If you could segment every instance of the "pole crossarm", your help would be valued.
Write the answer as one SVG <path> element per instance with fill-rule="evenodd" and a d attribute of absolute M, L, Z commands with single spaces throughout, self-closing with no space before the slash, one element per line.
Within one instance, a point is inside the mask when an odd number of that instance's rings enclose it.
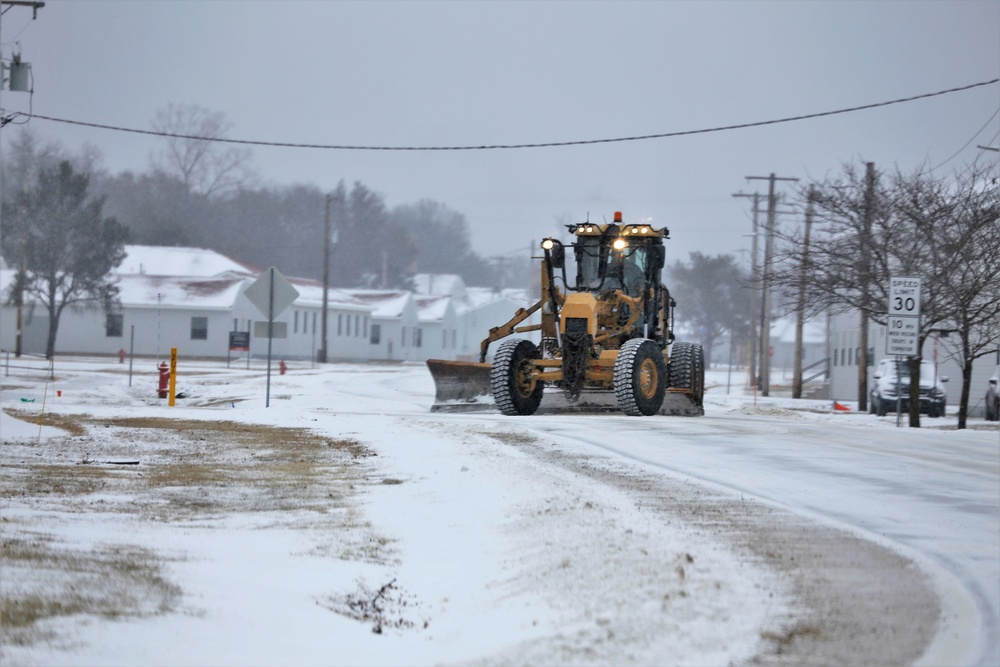
<path fill-rule="evenodd" d="M 0 9 L 4 6 L 8 6 L 8 9 L 15 6 L 30 7 L 33 11 L 33 20 L 37 18 L 37 13 L 38 9 L 44 8 L 45 4 L 44 2 L 29 0 L 0 0 Z"/>

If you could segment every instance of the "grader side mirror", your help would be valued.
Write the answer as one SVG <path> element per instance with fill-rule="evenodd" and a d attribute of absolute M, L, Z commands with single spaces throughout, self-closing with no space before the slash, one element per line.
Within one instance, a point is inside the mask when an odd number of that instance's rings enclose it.
<path fill-rule="evenodd" d="M 661 245 L 651 247 L 651 268 L 654 274 L 654 275 L 660 272 L 663 268 L 665 264 L 665 247 Z"/>
<path fill-rule="evenodd" d="M 551 260 L 553 267 L 557 269 L 563 269 L 565 265 L 565 247 L 559 240 L 548 238 L 541 243 L 543 249 L 547 251 Z"/>

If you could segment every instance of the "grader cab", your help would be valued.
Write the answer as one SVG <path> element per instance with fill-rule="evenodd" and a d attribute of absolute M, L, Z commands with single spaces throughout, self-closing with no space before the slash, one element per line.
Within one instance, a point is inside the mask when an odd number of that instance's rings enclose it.
<path fill-rule="evenodd" d="M 541 299 L 529 308 L 519 310 L 507 323 L 491 329 L 480 345 L 480 363 L 431 360 L 427 362 L 437 388 L 435 409 L 457 409 L 484 405 L 480 397 L 491 395 L 496 408 L 506 415 L 531 415 L 539 409 L 619 409 L 628 415 L 678 414 L 703 415 L 704 367 L 702 346 L 673 341 L 673 300 L 660 279 L 665 263 L 664 241 L 670 232 L 644 224 L 624 224 L 621 212 L 615 212 L 613 223 L 568 225 L 575 241 L 568 246 L 551 237 L 541 242 Z M 490 345 L 498 342 L 491 363 L 485 363 Z M 567 268 L 568 248 L 574 257 L 573 276 Z M 524 324 L 536 313 L 540 313 L 540 324 Z M 519 338 L 515 334 L 533 334 L 540 342 Z"/>

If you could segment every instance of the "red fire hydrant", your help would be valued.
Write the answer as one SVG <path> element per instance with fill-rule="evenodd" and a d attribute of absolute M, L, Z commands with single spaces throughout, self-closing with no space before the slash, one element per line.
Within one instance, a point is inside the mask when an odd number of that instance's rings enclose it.
<path fill-rule="evenodd" d="M 167 398 L 170 375 L 169 367 L 165 361 L 158 366 L 159 372 L 158 397 L 161 398 Z"/>
<path fill-rule="evenodd" d="M 120 364 L 124 363 L 126 352 L 124 348 L 119 349 L 119 362 Z"/>
<path fill-rule="evenodd" d="M 280 376 L 285 374 L 287 370 L 287 366 L 283 360 L 282 359 L 279 363 L 279 372 Z"/>

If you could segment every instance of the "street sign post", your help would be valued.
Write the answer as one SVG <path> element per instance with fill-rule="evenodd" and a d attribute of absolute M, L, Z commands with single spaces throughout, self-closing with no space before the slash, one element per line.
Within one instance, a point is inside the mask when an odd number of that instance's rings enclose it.
<path fill-rule="evenodd" d="M 227 354 L 227 369 L 230 365 L 231 359 L 231 352 L 236 351 L 245 351 L 249 359 L 250 341 L 250 331 L 231 331 L 229 334 L 229 342 Z"/>
<path fill-rule="evenodd" d="M 299 292 L 289 282 L 275 267 L 270 267 L 252 284 L 247 288 L 243 295 L 267 318 L 268 328 L 267 377 L 266 407 L 269 407 L 271 371 L 272 341 L 275 336 L 274 319 L 282 313 L 299 296 Z"/>
<path fill-rule="evenodd" d="M 886 343 L 886 354 L 896 356 L 896 375 L 897 391 L 896 426 L 901 426 L 901 393 L 899 389 L 901 382 L 901 369 L 902 357 L 914 357 L 920 354 L 919 343 L 922 278 L 902 276 L 900 277 L 890 277 Z"/>

